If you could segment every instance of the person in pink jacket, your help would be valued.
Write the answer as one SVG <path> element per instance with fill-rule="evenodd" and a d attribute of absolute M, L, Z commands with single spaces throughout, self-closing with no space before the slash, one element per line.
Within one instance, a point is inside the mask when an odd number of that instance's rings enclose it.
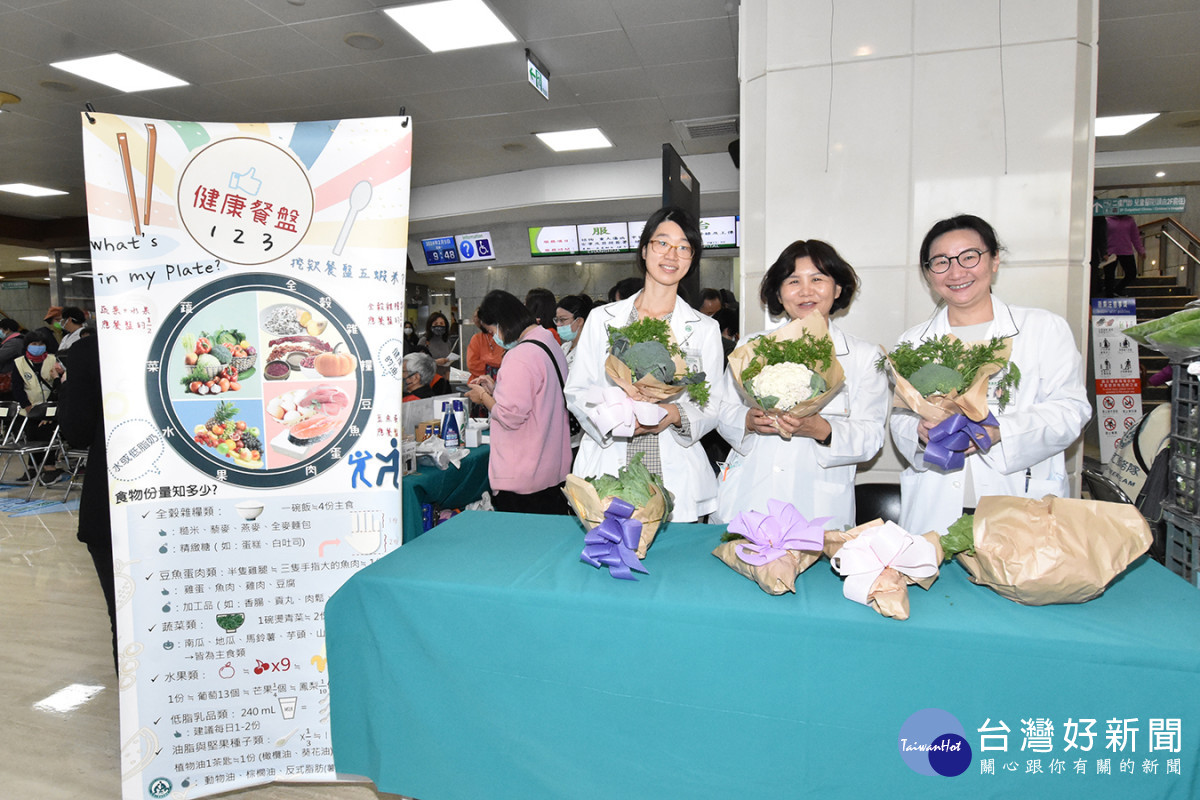
<path fill-rule="evenodd" d="M 1138 223 L 1131 215 L 1115 215 L 1106 218 L 1108 252 L 1110 256 L 1115 255 L 1117 260 L 1104 265 L 1105 289 L 1107 297 L 1122 296 L 1128 286 L 1138 275 L 1145 256 L 1145 250 Z M 1118 263 L 1123 271 L 1123 278 L 1114 284 Z"/>
<path fill-rule="evenodd" d="M 547 514 L 569 514 L 569 508 L 561 490 L 571 466 L 570 437 L 563 385 L 568 370 L 562 349 L 548 329 L 541 327 L 522 302 L 507 291 L 493 290 L 486 295 L 477 314 L 482 329 L 507 351 L 494 380 L 486 375 L 472 380 L 468 395 L 472 402 L 485 406 L 491 414 L 489 475 L 494 507 L 499 511 Z"/>

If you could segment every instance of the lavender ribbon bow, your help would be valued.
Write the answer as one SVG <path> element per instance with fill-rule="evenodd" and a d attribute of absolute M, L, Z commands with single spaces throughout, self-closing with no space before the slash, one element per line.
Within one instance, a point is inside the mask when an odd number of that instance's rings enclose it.
<path fill-rule="evenodd" d="M 990 412 L 986 418 L 978 422 L 973 421 L 962 414 L 956 414 L 944 420 L 931 430 L 924 456 L 925 462 L 950 471 L 961 469 L 965 461 L 964 451 L 974 444 L 982 451 L 987 451 L 991 446 L 992 442 L 983 425 L 997 426 L 998 422 Z"/>
<path fill-rule="evenodd" d="M 736 545 L 737 556 L 743 561 L 754 566 L 762 566 L 784 556 L 788 550 L 821 550 L 824 545 L 824 525 L 831 517 L 819 518 L 809 521 L 790 503 L 772 499 L 768 503 L 768 513 L 749 511 L 739 513 L 729 525 L 728 530 L 744 537 L 750 543 Z"/>
<path fill-rule="evenodd" d="M 581 560 L 595 567 L 608 566 L 611 577 L 626 580 L 637 580 L 630 570 L 648 574 L 636 555 L 643 523 L 631 518 L 635 506 L 615 496 L 605 512 L 605 520 L 585 535 L 585 547 L 581 554 Z"/>

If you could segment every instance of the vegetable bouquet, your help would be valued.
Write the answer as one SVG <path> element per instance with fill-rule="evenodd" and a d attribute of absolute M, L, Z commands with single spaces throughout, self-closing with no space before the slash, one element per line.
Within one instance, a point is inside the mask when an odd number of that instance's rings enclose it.
<path fill-rule="evenodd" d="M 653 474 L 641 464 L 642 453 L 636 453 L 628 465 L 620 468 L 616 476 L 606 474 L 586 479 L 572 473 L 567 475 L 564 492 L 571 506 L 587 530 L 591 530 L 605 521 L 605 513 L 616 498 L 623 500 L 635 508 L 630 518 L 642 523 L 637 558 L 644 558 L 659 529 L 671 512 L 674 499 L 666 489 L 660 476 Z"/>
<path fill-rule="evenodd" d="M 836 357 L 826 322 L 820 314 L 810 314 L 802 319 L 793 320 L 771 334 L 755 338 L 734 350 L 728 358 L 730 372 L 741 396 L 748 405 L 759 408 L 776 417 L 786 414 L 796 418 L 803 418 L 817 414 L 834 396 L 844 383 L 844 372 Z M 781 436 L 788 437 L 781 429 Z"/>
<path fill-rule="evenodd" d="M 974 583 L 989 587 L 1006 598 L 1025 605 L 1038 605 L 1087 602 L 1103 593 L 1108 585 L 1148 548 L 1153 541 L 1147 522 L 1134 505 L 1046 496 L 1041 499 L 997 495 L 981 497 L 974 514 L 961 516 L 939 540 L 946 559 L 956 556 Z"/>
<path fill-rule="evenodd" d="M 690 371 L 683 359 L 683 355 L 666 320 L 646 318 L 619 328 L 610 328 L 608 332 L 610 354 L 605 365 L 607 374 L 633 399 L 659 403 L 669 400 L 685 390 L 692 401 L 702 406 L 708 402 L 709 388 L 705 373 Z"/>
<path fill-rule="evenodd" d="M 1000 409 L 1004 408 L 1011 399 L 1011 391 L 1019 386 L 1020 372 L 1016 364 L 1010 361 L 1011 341 L 997 337 L 987 342 L 967 344 L 950 334 L 920 342 L 903 342 L 890 353 L 884 353 L 877 362 L 878 368 L 889 372 L 893 380 L 897 402 L 911 409 L 928 422 L 937 423 L 960 413 L 976 424 L 988 418 L 989 383 L 992 377 L 1002 372 L 996 387 Z"/>

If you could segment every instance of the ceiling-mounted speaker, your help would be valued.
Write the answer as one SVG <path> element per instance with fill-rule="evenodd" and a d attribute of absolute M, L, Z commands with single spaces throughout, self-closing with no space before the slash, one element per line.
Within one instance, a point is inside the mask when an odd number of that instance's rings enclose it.
<path fill-rule="evenodd" d="M 732 140 L 728 146 L 728 151 L 733 162 L 736 168 L 740 168 L 740 137 L 739 139 Z"/>

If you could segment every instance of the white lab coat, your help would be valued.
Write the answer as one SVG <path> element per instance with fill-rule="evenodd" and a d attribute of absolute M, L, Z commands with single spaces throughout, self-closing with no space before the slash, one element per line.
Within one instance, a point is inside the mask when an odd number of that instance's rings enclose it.
<path fill-rule="evenodd" d="M 1041 499 L 1045 495 L 1068 496 L 1070 491 L 1065 468 L 1064 450 L 1079 437 L 1092 413 L 1085 394 L 1083 362 L 1066 321 L 1044 309 L 1010 306 L 992 295 L 993 320 L 984 338 L 1012 337 L 1012 360 L 1020 370 L 1021 381 L 1006 409 L 1001 413 L 994 395 L 989 401 L 999 424 L 1002 439 L 987 452 L 968 456 L 976 496 L 1009 495 Z M 891 416 L 890 427 L 895 446 L 909 464 L 901 475 L 902 505 L 900 525 L 914 534 L 936 531 L 942 534 L 961 515 L 965 493 L 964 470 L 946 472 L 923 461 L 924 450 L 917 433 L 919 418 L 907 409 L 896 409 Z M 951 333 L 944 306 L 928 321 L 905 332 L 900 341 L 916 342 Z"/>
<path fill-rule="evenodd" d="M 685 392 L 673 400 L 687 417 L 691 429 L 687 437 L 674 425 L 657 434 L 662 464 L 664 485 L 674 496 L 673 521 L 692 522 L 716 509 L 717 480 L 699 439 L 716 426 L 722 395 L 721 379 L 724 363 L 719 326 L 714 320 L 695 311 L 682 299 L 677 298 L 670 326 L 690 368 L 704 371 L 710 386 L 710 400 L 703 408 L 690 401 Z M 579 336 L 576 355 L 567 380 L 565 392 L 569 408 L 581 423 L 584 433 L 572 472 L 585 477 L 616 473 L 626 462 L 626 437 L 601 436 L 587 418 L 580 396 L 586 390 L 614 385 L 605 372 L 604 364 L 608 351 L 608 328 L 627 325 L 638 293 L 632 297 L 594 309 L 589 315 Z"/>
<path fill-rule="evenodd" d="M 880 348 L 841 331 L 832 321 L 828 328 L 838 360 L 847 378 L 843 387 L 821 412 L 833 430 L 829 447 L 819 445 L 811 438 L 797 437 L 785 441 L 781 436 L 747 433 L 745 423 L 748 406 L 743 403 L 728 368 L 724 377 L 725 389 L 718 430 L 733 448 L 719 478 L 717 521 L 729 522 L 741 511 L 766 511 L 769 498 L 791 502 L 806 518 L 833 517 L 824 527 L 831 529 L 855 524 L 854 484 L 857 465 L 874 457 L 882 447 L 890 400 L 887 377 L 874 366 L 881 353 Z M 772 329 L 739 340 L 740 346 Z"/>

